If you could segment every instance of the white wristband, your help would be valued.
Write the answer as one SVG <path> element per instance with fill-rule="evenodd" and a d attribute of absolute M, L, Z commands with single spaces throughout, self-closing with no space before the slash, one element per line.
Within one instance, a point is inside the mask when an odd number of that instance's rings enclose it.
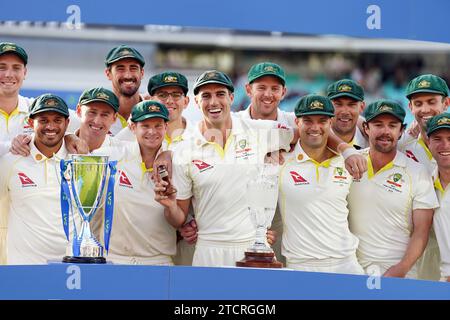
<path fill-rule="evenodd" d="M 354 148 L 353 147 L 345 149 L 342 153 L 342 155 L 345 160 L 349 157 L 355 155 L 359 155 L 359 152 Z"/>

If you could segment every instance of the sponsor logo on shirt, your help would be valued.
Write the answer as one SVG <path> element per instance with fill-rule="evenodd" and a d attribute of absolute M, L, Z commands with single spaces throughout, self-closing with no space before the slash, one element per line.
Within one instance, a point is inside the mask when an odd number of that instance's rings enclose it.
<path fill-rule="evenodd" d="M 419 162 L 418 160 L 414 154 L 411 150 L 406 150 L 405 153 L 407 157 L 412 159 L 413 160 L 417 162 Z"/>
<path fill-rule="evenodd" d="M 18 176 L 22 185 L 22 187 L 36 187 L 37 185 L 24 173 L 19 171 Z"/>
<path fill-rule="evenodd" d="M 120 186 L 127 187 L 132 189 L 133 187 L 129 179 L 124 171 L 120 171 L 119 184 Z"/>
<path fill-rule="evenodd" d="M 201 160 L 192 160 L 192 162 L 200 171 L 201 172 L 205 171 L 214 167 L 211 165 Z"/>
<path fill-rule="evenodd" d="M 306 185 L 310 183 L 298 173 L 295 171 L 290 171 L 290 174 L 293 180 L 295 185 Z"/>

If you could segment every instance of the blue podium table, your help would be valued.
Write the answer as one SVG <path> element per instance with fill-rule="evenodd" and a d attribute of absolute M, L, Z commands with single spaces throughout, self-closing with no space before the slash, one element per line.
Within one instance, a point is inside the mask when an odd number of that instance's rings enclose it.
<path fill-rule="evenodd" d="M 54 263 L 54 264 L 34 266 L 0 266 L 0 299 L 62 299 L 66 300 L 77 299 L 166 300 L 294 300 L 309 299 L 336 300 L 353 299 L 357 300 L 424 299 L 450 300 L 450 284 L 438 282 L 388 278 L 373 278 L 365 276 L 314 273 L 286 270 L 275 270 L 232 268 L 185 267 L 113 265 L 83 265 Z"/>

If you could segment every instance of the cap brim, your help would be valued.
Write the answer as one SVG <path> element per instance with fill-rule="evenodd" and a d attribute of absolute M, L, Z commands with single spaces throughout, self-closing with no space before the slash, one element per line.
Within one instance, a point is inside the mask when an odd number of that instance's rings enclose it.
<path fill-rule="evenodd" d="M 123 59 L 130 58 L 136 60 L 140 63 L 141 66 L 144 66 L 145 64 L 145 62 L 133 55 L 125 55 L 109 61 L 107 63 L 108 66 L 112 64 Z"/>
<path fill-rule="evenodd" d="M 444 125 L 441 125 L 434 128 L 433 130 L 427 131 L 427 136 L 429 136 L 433 133 L 441 129 L 450 129 L 450 124 L 446 125 L 448 124 Z"/>
<path fill-rule="evenodd" d="M 432 93 L 441 95 L 447 97 L 447 95 L 440 91 L 431 89 L 418 89 L 420 90 L 416 90 L 410 93 L 406 96 L 408 100 L 412 95 L 419 93 Z"/>
<path fill-rule="evenodd" d="M 102 99 L 98 99 L 94 98 L 95 99 L 91 99 L 80 101 L 79 103 L 82 105 L 88 104 L 94 102 L 101 102 L 106 104 L 112 108 L 113 108 L 115 112 L 118 112 L 118 108 L 115 107 L 110 103 Z"/>
<path fill-rule="evenodd" d="M 27 60 L 23 55 L 18 52 L 14 50 L 7 50 L 2 52 L 1 51 L 0 56 L 4 54 L 14 54 L 20 58 L 24 63 L 25 65 L 27 64 Z"/>
<path fill-rule="evenodd" d="M 198 92 L 200 87 L 201 87 L 208 84 L 218 84 L 222 85 L 226 87 L 232 92 L 234 92 L 234 87 L 229 85 L 230 84 L 221 81 L 215 80 L 208 80 L 204 82 L 203 82 L 198 86 L 195 88 L 194 89 L 194 94 L 195 96 Z"/>
<path fill-rule="evenodd" d="M 249 83 L 251 83 L 256 80 L 262 77 L 267 76 L 272 76 L 277 78 L 282 82 L 283 86 L 284 86 L 286 82 L 285 79 L 278 75 L 279 74 L 271 73 L 270 72 L 268 73 L 261 74 L 257 76 L 247 80 L 249 80 Z"/>
<path fill-rule="evenodd" d="M 157 114 L 145 114 L 135 119 L 131 119 L 132 122 L 139 122 L 143 121 L 147 119 L 154 118 L 160 118 L 166 121 L 167 123 L 169 120 L 169 118 L 165 116 Z"/>
<path fill-rule="evenodd" d="M 325 115 L 330 117 L 334 117 L 335 116 L 334 113 L 332 113 L 324 111 L 310 111 L 312 112 L 296 113 L 295 115 L 296 117 L 300 117 L 310 115 Z"/>
<path fill-rule="evenodd" d="M 368 122 L 379 116 L 383 114 L 389 114 L 395 117 L 396 117 L 403 125 L 405 116 L 403 118 L 396 114 L 392 112 L 386 111 L 382 111 L 384 112 L 377 113 L 368 119 L 366 116 L 365 121 Z"/>
<path fill-rule="evenodd" d="M 42 108 L 44 109 L 40 109 L 35 112 L 31 112 L 30 115 L 31 117 L 37 114 L 39 114 L 45 112 L 56 112 L 65 116 L 65 117 L 69 117 L 69 113 L 66 113 L 61 110 L 62 109 L 54 108 Z"/>
<path fill-rule="evenodd" d="M 184 94 L 186 95 L 188 91 L 188 88 L 178 83 L 166 83 L 161 85 L 153 87 L 150 93 L 149 91 L 148 93 L 153 96 L 154 93 L 157 89 L 169 86 L 173 86 L 182 88 Z"/>
<path fill-rule="evenodd" d="M 336 94 L 328 96 L 328 97 L 330 100 L 335 99 L 341 97 L 348 97 L 358 101 L 364 101 L 364 99 L 352 93 L 346 92 L 341 92 Z"/>

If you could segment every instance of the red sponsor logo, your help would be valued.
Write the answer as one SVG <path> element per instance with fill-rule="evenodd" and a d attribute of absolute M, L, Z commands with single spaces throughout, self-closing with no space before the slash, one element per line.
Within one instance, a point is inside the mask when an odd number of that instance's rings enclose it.
<path fill-rule="evenodd" d="M 305 179 L 298 173 L 294 171 L 290 171 L 290 174 L 293 180 L 296 185 L 299 184 L 309 184 L 309 182 Z"/>
<path fill-rule="evenodd" d="M 415 156 L 412 151 L 408 150 L 406 150 L 405 153 L 407 157 L 412 159 L 413 160 L 417 162 L 419 162 L 417 158 Z"/>
<path fill-rule="evenodd" d="M 129 179 L 124 171 L 121 171 L 120 174 L 119 181 L 119 185 L 122 186 L 130 188 L 134 188 L 133 187 Z"/>
<path fill-rule="evenodd" d="M 212 168 L 212 166 L 205 162 L 201 160 L 192 160 L 192 163 L 202 172 L 208 169 Z"/>
<path fill-rule="evenodd" d="M 22 185 L 22 187 L 27 187 L 36 186 L 36 184 L 24 173 L 19 171 L 18 176 Z"/>

